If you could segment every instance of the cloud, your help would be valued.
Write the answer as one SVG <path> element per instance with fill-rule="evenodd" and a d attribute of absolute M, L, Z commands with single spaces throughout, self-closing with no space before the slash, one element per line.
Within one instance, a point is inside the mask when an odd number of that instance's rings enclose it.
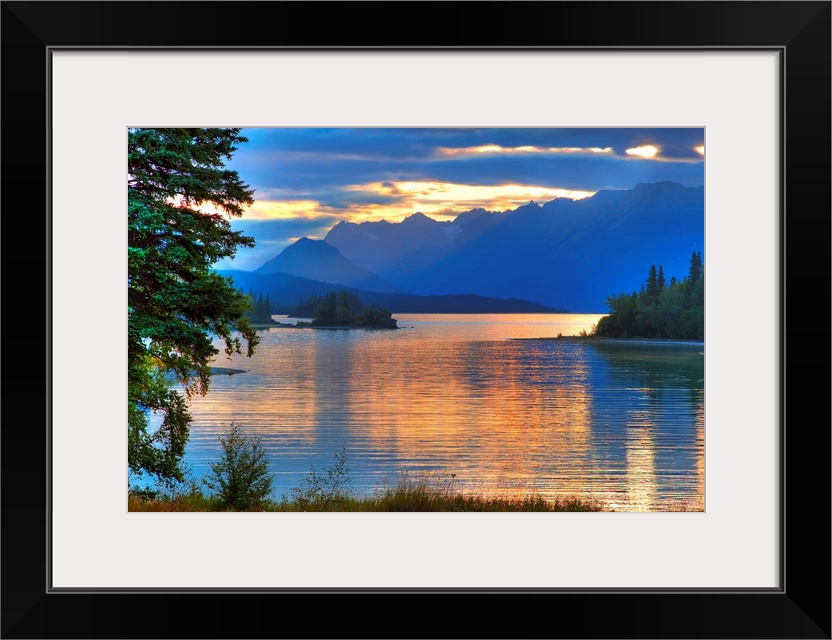
<path fill-rule="evenodd" d="M 645 158 L 652 158 L 657 156 L 662 148 L 655 145 L 644 145 L 634 148 L 626 149 L 626 154 Z"/>
<path fill-rule="evenodd" d="M 254 204 L 246 211 L 245 215 L 246 219 L 255 220 L 292 219 L 306 217 L 316 212 L 318 206 L 318 202 L 313 200 L 256 200 Z"/>
<path fill-rule="evenodd" d="M 275 226 L 267 227 L 269 242 L 288 242 L 289 238 L 325 233 L 324 223 L 333 224 L 339 220 L 397 220 L 417 211 L 447 216 L 476 207 L 502 211 L 532 199 L 545 201 L 557 196 L 578 197 L 604 189 L 630 189 L 642 182 L 674 181 L 691 187 L 704 184 L 704 128 L 587 128 L 267 128 L 243 129 L 250 142 L 241 144 L 229 164 L 254 190 L 255 203 L 243 217 L 249 220 L 297 222 L 303 229 Z M 656 148 L 651 158 L 644 148 Z"/>
<path fill-rule="evenodd" d="M 656 168 L 647 168 L 647 164 L 655 164 L 655 160 L 605 153 L 524 153 L 504 154 L 484 153 L 454 157 L 438 157 L 430 162 L 406 160 L 393 161 L 312 159 L 276 169 L 264 165 L 248 171 L 235 164 L 242 177 L 254 187 L 256 199 L 338 201 L 340 191 L 357 184 L 376 183 L 393 184 L 406 181 L 427 181 L 493 185 L 505 183 L 533 184 L 585 191 L 593 191 L 614 185 L 618 188 L 630 188 L 644 180 L 638 173 L 654 173 Z M 690 184 L 702 184 L 704 176 L 702 157 L 690 148 L 689 153 L 696 155 L 697 160 L 674 161 L 663 156 L 664 175 L 660 180 L 672 180 Z"/>
<path fill-rule="evenodd" d="M 359 206 L 351 203 L 335 203 L 321 202 L 319 209 L 339 215 L 341 219 L 356 222 L 384 220 L 397 222 L 417 211 L 431 215 L 454 216 L 474 208 L 482 208 L 499 211 L 513 209 L 532 200 L 548 201 L 560 197 L 579 199 L 589 196 L 594 192 L 544 186 L 512 183 L 492 185 L 477 185 L 447 182 L 413 181 L 371 183 L 351 186 L 345 193 L 356 193 L 364 204 Z M 396 192 L 396 197 L 387 197 L 387 192 Z"/>
<path fill-rule="evenodd" d="M 516 147 L 504 147 L 494 144 L 488 144 L 475 147 L 447 148 L 443 147 L 437 148 L 437 152 L 440 157 L 455 157 L 476 156 L 479 154 L 541 154 L 564 153 L 576 154 L 579 153 L 613 153 L 612 147 L 601 148 L 599 147 L 543 147 L 528 145 Z"/>
<path fill-rule="evenodd" d="M 250 142 L 241 145 L 237 153 L 238 161 L 251 170 L 257 165 L 269 165 L 278 167 L 310 161 L 328 163 L 350 160 L 363 161 L 429 161 L 444 155 L 458 155 L 477 150 L 501 150 L 545 149 L 551 152 L 597 149 L 623 155 L 625 149 L 652 143 L 662 146 L 666 158 L 697 159 L 692 147 L 704 143 L 704 130 L 700 128 L 463 128 L 456 129 L 438 128 L 257 128 L 243 130 Z"/>

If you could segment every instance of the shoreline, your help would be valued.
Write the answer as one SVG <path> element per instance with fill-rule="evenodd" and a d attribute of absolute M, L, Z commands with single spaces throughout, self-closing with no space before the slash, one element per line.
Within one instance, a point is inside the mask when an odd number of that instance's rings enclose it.
<path fill-rule="evenodd" d="M 554 336 L 552 337 L 528 338 L 510 338 L 514 340 L 537 341 L 559 341 L 627 345 L 658 346 L 684 346 L 704 348 L 704 341 L 673 339 L 645 338 L 617 338 L 585 336 Z"/>
<path fill-rule="evenodd" d="M 252 328 L 259 331 L 264 329 L 277 328 L 304 329 L 348 330 L 362 329 L 365 330 L 394 330 L 400 328 L 396 326 L 348 325 L 314 325 L 310 323 L 300 323 L 296 324 L 286 323 L 279 323 L 267 324 L 260 323 L 248 325 Z"/>

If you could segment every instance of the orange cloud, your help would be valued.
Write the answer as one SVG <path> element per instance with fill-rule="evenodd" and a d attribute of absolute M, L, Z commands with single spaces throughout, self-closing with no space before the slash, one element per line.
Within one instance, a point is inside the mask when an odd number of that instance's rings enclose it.
<path fill-rule="evenodd" d="M 366 202 L 337 206 L 310 199 L 298 200 L 258 200 L 244 213 L 244 218 L 251 220 L 286 220 L 300 218 L 313 219 L 320 216 L 336 214 L 343 219 L 354 222 L 386 220 L 397 222 L 418 211 L 430 215 L 439 220 L 452 219 L 460 213 L 476 208 L 498 211 L 514 209 L 532 200 L 544 202 L 557 198 L 581 199 L 593 195 L 594 192 L 533 185 L 511 184 L 482 186 L 430 181 L 405 181 L 401 182 L 379 182 L 353 185 L 343 188 L 347 191 L 397 197 L 389 202 Z"/>
<path fill-rule="evenodd" d="M 572 199 L 580 199 L 593 195 L 594 192 L 516 184 L 482 186 L 428 181 L 405 181 L 393 183 L 373 183 L 351 186 L 350 190 L 374 192 L 384 195 L 394 193 L 403 197 L 397 203 L 355 206 L 354 218 L 365 220 L 386 219 L 391 222 L 398 221 L 417 211 L 439 217 L 449 218 L 468 210 L 479 207 L 491 210 L 502 210 L 513 209 L 532 200 L 546 201 L 560 197 Z"/>
<path fill-rule="evenodd" d="M 244 215 L 247 219 L 258 219 L 262 220 L 277 219 L 288 219 L 298 217 L 308 217 L 315 214 L 319 207 L 319 203 L 314 200 L 293 200 L 279 201 L 257 200 L 246 212 Z"/>

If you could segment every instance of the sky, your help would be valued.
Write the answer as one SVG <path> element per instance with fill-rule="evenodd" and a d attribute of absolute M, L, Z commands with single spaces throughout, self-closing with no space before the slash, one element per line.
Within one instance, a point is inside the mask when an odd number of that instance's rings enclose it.
<path fill-rule="evenodd" d="M 479 207 L 492 211 L 509 211 L 533 200 L 542 204 L 560 196 L 578 200 L 602 190 L 631 189 L 641 182 L 674 181 L 690 187 L 704 185 L 704 128 L 293 128 L 250 128 L 242 130 L 249 142 L 241 144 L 227 165 L 254 189 L 255 202 L 240 219 L 232 219 L 232 228 L 255 237 L 256 247 L 239 249 L 236 258 L 216 267 L 254 270 L 301 237 L 322 239 L 332 226 L 343 220 L 355 222 L 385 220 L 395 223 L 418 211 L 438 220 L 451 220 L 460 213 Z"/>

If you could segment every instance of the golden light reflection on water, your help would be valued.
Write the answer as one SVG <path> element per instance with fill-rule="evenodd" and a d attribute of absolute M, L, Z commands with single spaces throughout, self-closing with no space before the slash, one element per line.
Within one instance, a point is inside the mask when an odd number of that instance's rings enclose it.
<path fill-rule="evenodd" d="M 514 355 L 506 358 L 505 349 L 521 351 L 524 347 L 480 343 L 474 351 L 463 344 L 446 345 L 430 375 L 408 377 L 395 384 L 350 390 L 352 395 L 364 399 L 376 416 L 384 416 L 387 420 L 369 420 L 358 414 L 350 427 L 369 441 L 374 449 L 395 451 L 398 459 L 413 469 L 440 468 L 455 476 L 456 484 L 481 492 L 506 494 L 526 492 L 531 484 L 535 485 L 558 476 L 551 466 L 566 458 L 567 451 L 579 452 L 585 449 L 589 428 L 586 405 L 588 396 L 579 364 L 567 376 L 552 378 L 552 372 Z M 432 357 L 423 342 L 404 343 L 396 355 L 401 366 L 412 371 L 416 363 Z M 583 463 L 579 454 L 571 459 L 573 473 Z M 579 487 L 561 487 L 575 493 Z M 442 372 L 459 372 L 460 376 L 446 375 Z"/>
<path fill-rule="evenodd" d="M 455 488 L 483 493 L 520 496 L 533 491 L 550 498 L 569 495 L 600 498 L 616 510 L 704 509 L 704 419 L 703 362 L 699 352 L 652 352 L 643 348 L 609 349 L 579 341 L 510 339 L 575 335 L 598 320 L 598 316 L 550 315 L 522 316 L 400 316 L 400 331 L 369 331 L 272 329 L 264 332 L 254 359 L 239 357 L 216 364 L 248 370 L 244 374 L 214 377 L 209 393 L 191 403 L 195 418 L 186 456 L 198 476 L 218 454 L 216 435 L 233 420 L 262 437 L 276 475 L 278 497 L 297 485 L 312 465 L 321 470 L 343 446 L 348 452 L 353 490 L 369 493 L 380 484 L 423 473 L 440 482 L 453 482 Z"/>
<path fill-rule="evenodd" d="M 656 499 L 656 490 L 655 455 L 653 438 L 654 420 L 648 411 L 638 411 L 633 413 L 631 420 L 627 423 L 627 472 L 626 476 L 627 498 L 626 503 L 631 511 L 649 511 Z"/>

